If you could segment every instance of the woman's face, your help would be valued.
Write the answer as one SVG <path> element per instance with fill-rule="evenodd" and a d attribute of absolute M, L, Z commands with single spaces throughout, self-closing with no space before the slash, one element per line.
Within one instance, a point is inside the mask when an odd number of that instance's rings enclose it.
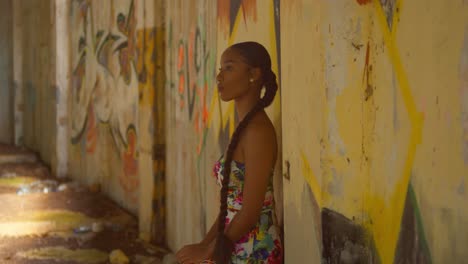
<path fill-rule="evenodd" d="M 229 48 L 221 55 L 220 70 L 216 78 L 218 85 L 218 91 L 220 96 L 223 101 L 228 101 L 239 98 L 246 94 L 249 90 L 250 68 L 243 57 L 235 50 L 231 48 Z"/>

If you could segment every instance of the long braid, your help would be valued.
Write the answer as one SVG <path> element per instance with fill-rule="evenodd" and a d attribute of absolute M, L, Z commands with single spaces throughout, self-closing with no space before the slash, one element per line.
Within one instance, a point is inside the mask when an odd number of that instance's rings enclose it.
<path fill-rule="evenodd" d="M 218 230 L 220 233 L 224 232 L 225 226 L 225 219 L 227 215 L 227 200 L 228 186 L 230 179 L 232 158 L 239 141 L 240 135 L 254 115 L 263 108 L 261 101 L 255 105 L 255 106 L 245 117 L 239 124 L 234 133 L 228 147 L 225 160 L 224 167 L 222 172 L 223 176 L 220 201 L 221 202 L 220 213 L 220 218 L 218 226 Z"/>
<path fill-rule="evenodd" d="M 228 187 L 230 179 L 232 161 L 234 152 L 239 142 L 241 134 L 255 115 L 258 112 L 268 106 L 272 103 L 276 94 L 278 87 L 276 80 L 276 75 L 271 70 L 271 63 L 268 61 L 267 65 L 261 67 L 264 81 L 262 86 L 265 86 L 265 94 L 259 101 L 247 114 L 237 127 L 234 132 L 228 146 L 224 163 L 222 186 L 220 193 L 220 210 L 218 220 L 218 234 L 215 247 L 214 256 L 214 260 L 219 264 L 230 263 L 231 256 L 234 243 L 227 238 L 224 233 L 226 225 L 226 219 L 228 212 L 227 197 L 228 199 Z M 227 249 L 232 251 L 225 252 L 226 248 Z"/>

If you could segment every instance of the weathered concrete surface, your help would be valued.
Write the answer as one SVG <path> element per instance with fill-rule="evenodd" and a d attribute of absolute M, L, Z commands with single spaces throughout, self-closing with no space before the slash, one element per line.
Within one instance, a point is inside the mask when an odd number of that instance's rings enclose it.
<path fill-rule="evenodd" d="M 13 103 L 14 94 L 13 81 L 13 30 L 12 1 L 8 0 L 4 1 L 0 1 L 0 143 L 6 143 L 13 144 L 14 128 Z"/>

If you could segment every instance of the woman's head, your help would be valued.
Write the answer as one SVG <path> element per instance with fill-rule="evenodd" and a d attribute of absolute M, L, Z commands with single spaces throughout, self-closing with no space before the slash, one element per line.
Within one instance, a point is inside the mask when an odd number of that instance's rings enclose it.
<path fill-rule="evenodd" d="M 253 96 L 260 97 L 262 87 L 266 87 L 265 96 L 261 99 L 265 107 L 270 105 L 273 100 L 277 90 L 276 76 L 271 69 L 271 59 L 266 49 L 260 44 L 256 42 L 242 42 L 233 45 L 224 51 L 221 58 L 221 68 L 217 77 L 218 89 L 221 97 L 224 101 L 228 101 L 238 99 L 244 96 Z"/>

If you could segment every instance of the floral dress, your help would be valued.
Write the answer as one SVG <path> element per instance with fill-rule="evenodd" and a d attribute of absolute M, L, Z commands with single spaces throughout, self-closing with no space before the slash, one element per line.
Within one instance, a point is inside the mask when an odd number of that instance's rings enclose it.
<path fill-rule="evenodd" d="M 235 246 L 235 250 L 232 257 L 232 264 L 244 263 L 255 264 L 259 263 L 273 264 L 282 263 L 282 247 L 278 229 L 274 222 L 275 216 L 274 207 L 273 184 L 273 177 L 270 177 L 259 221 L 253 229 L 243 237 L 236 242 Z M 238 211 L 242 208 L 243 198 L 243 191 L 245 171 L 245 164 L 232 160 L 230 181 L 228 187 L 228 196 L 227 198 L 228 212 L 226 220 L 227 227 Z M 219 186 L 222 186 L 222 171 L 224 168 L 224 158 L 221 158 L 215 165 L 213 171 Z"/>

